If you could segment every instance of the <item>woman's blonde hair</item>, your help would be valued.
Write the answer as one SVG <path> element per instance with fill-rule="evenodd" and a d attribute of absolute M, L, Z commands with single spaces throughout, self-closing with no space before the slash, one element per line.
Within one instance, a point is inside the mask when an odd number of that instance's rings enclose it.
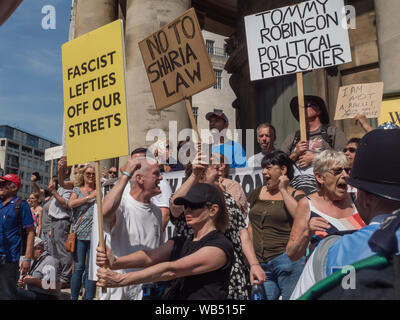
<path fill-rule="evenodd" d="M 74 180 L 74 184 L 76 187 L 80 187 L 84 186 L 84 175 L 86 171 L 88 168 L 92 168 L 95 172 L 95 167 L 94 165 L 90 163 L 79 169 L 78 173 L 75 177 Z"/>
<path fill-rule="evenodd" d="M 38 202 L 39 206 L 41 204 L 42 200 L 40 194 L 36 192 L 34 192 L 30 194 L 33 195 Z"/>
<path fill-rule="evenodd" d="M 324 174 L 328 171 L 329 167 L 337 163 L 338 165 L 347 166 L 349 165 L 348 160 L 345 154 L 342 152 L 337 151 L 333 150 L 325 150 L 319 154 L 313 159 L 312 164 L 314 172 L 318 172 L 320 175 Z"/>

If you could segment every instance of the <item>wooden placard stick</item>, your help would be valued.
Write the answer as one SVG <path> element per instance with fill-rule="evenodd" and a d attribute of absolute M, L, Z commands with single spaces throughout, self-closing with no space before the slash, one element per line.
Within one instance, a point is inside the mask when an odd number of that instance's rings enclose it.
<path fill-rule="evenodd" d="M 50 174 L 50 181 L 54 180 L 53 179 L 53 159 L 49 160 L 51 161 L 51 165 L 50 168 L 51 166 L 50 171 L 51 169 Z"/>
<path fill-rule="evenodd" d="M 187 110 L 192 127 L 195 131 L 197 136 L 198 142 L 201 142 L 201 139 L 196 122 L 194 118 L 192 107 L 190 99 L 190 97 L 185 97 L 184 99 L 185 101 Z"/>
<path fill-rule="evenodd" d="M 99 243 L 99 247 L 103 250 L 105 250 L 104 231 L 103 219 L 102 204 L 101 179 L 100 181 L 100 162 L 96 160 L 95 165 L 96 187 L 96 191 L 97 213 L 98 223 Z M 102 288 L 102 293 L 105 294 L 107 290 L 106 288 Z"/>
<path fill-rule="evenodd" d="M 304 99 L 303 79 L 303 75 L 301 72 L 297 73 L 297 80 L 298 100 L 298 104 L 300 131 L 300 140 L 303 141 L 307 141 L 306 117 L 306 113 Z"/>

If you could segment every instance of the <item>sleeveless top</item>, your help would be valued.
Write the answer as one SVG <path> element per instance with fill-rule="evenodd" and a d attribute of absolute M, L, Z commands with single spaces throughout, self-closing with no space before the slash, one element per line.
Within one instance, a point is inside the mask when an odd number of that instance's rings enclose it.
<path fill-rule="evenodd" d="M 306 197 L 309 203 L 310 209 L 310 216 L 309 220 L 314 217 L 319 217 L 323 218 L 329 222 L 330 228 L 325 231 L 316 231 L 311 240 L 311 247 L 316 247 L 321 240 L 330 235 L 343 231 L 358 230 L 366 226 L 362 220 L 353 202 L 353 210 L 353 215 L 338 219 L 330 216 L 322 212 L 315 207 L 309 197 Z"/>

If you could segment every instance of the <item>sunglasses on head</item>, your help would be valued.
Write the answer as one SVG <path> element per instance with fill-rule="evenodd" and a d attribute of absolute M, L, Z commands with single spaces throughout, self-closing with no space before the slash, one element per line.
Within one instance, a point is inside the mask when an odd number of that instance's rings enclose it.
<path fill-rule="evenodd" d="M 350 153 L 354 153 L 358 150 L 356 148 L 352 147 L 347 147 L 349 148 L 344 148 L 343 151 L 345 154 L 348 150 Z"/>
<path fill-rule="evenodd" d="M 344 171 L 349 175 L 351 171 L 351 168 L 334 168 L 326 170 L 335 176 L 338 176 L 339 175 Z"/>

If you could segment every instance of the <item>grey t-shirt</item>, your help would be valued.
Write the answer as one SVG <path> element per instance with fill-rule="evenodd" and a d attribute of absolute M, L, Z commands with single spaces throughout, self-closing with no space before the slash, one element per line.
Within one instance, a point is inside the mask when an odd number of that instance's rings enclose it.
<path fill-rule="evenodd" d="M 48 212 L 49 216 L 58 219 L 62 219 L 69 218 L 71 215 L 72 210 L 65 209 L 59 204 L 57 200 L 53 197 L 50 201 L 49 211 Z M 70 200 L 69 199 L 72 193 L 72 190 L 68 190 L 61 187 L 59 187 L 57 191 L 57 192 L 60 196 L 66 200 Z"/>
<path fill-rule="evenodd" d="M 38 279 L 47 279 L 45 286 L 47 284 L 49 289 L 58 289 L 55 291 L 51 291 L 45 290 L 33 285 L 27 285 L 27 289 L 33 291 L 45 294 L 57 296 L 60 295 L 60 287 L 55 285 L 59 282 L 59 274 L 58 272 L 59 260 L 50 255 L 46 251 L 45 250 L 39 258 L 38 257 L 39 262 L 33 262 L 29 275 L 30 275 Z"/>

